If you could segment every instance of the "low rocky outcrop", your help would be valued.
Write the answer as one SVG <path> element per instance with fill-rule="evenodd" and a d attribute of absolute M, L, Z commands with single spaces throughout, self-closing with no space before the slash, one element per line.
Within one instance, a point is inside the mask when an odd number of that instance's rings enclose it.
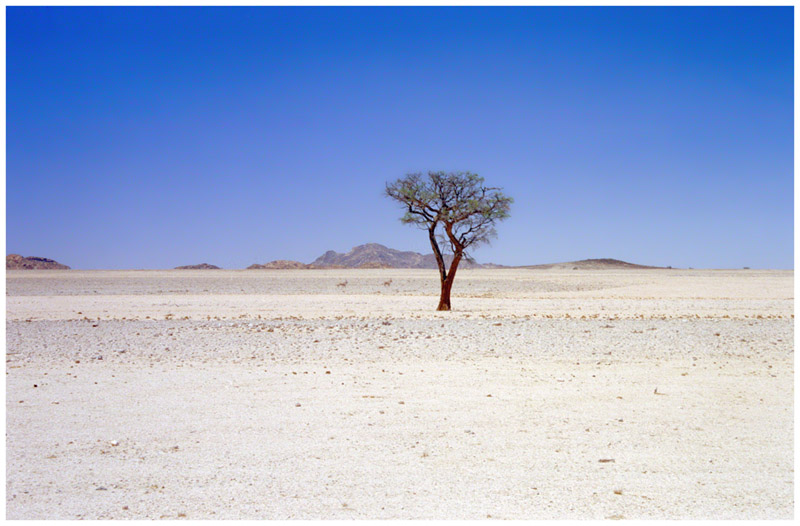
<path fill-rule="evenodd" d="M 376 242 L 357 246 L 346 253 L 340 253 L 330 250 L 312 262 L 311 268 L 409 268 L 432 269 L 439 268 L 433 253 L 425 255 L 411 251 L 401 251 L 389 248 Z M 480 264 L 462 260 L 459 268 L 484 268 Z M 444 255 L 445 262 L 448 267 L 452 260 L 452 256 Z"/>
<path fill-rule="evenodd" d="M 193 269 L 207 270 L 220 269 L 220 267 L 206 263 L 201 263 L 201 264 L 182 266 L 175 267 L 175 269 L 184 270 L 195 270 Z"/>
<path fill-rule="evenodd" d="M 56 261 L 48 258 L 38 257 L 26 257 L 16 254 L 7 255 L 7 270 L 63 270 L 70 269 L 70 267 L 59 263 Z"/>
<path fill-rule="evenodd" d="M 606 258 L 601 259 L 587 259 L 578 261 L 558 263 L 524 266 L 518 268 L 541 269 L 555 269 L 578 270 L 596 270 L 633 269 L 657 269 L 666 267 L 658 267 L 641 265 L 614 259 Z"/>
<path fill-rule="evenodd" d="M 254 264 L 246 268 L 249 269 L 304 269 L 313 268 L 312 265 L 302 263 L 297 261 L 285 260 L 276 260 L 263 264 Z"/>
<path fill-rule="evenodd" d="M 437 269 L 438 267 L 434 254 L 421 254 L 416 252 L 396 250 L 377 243 L 369 243 L 353 247 L 349 252 L 341 253 L 329 250 L 309 264 L 286 260 L 277 260 L 264 264 L 253 264 L 248 269 L 380 269 L 392 268 Z M 589 259 L 578 261 L 537 265 L 509 266 L 490 263 L 482 264 L 461 259 L 459 269 L 491 269 L 514 268 L 580 270 L 648 269 L 663 268 L 640 265 L 619 260 L 607 259 Z M 452 259 L 452 255 L 447 254 L 443 256 L 448 269 Z"/>

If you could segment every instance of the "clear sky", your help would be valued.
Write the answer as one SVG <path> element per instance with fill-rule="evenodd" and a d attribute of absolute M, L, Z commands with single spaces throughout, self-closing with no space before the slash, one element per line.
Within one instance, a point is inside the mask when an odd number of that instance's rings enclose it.
<path fill-rule="evenodd" d="M 425 233 L 400 223 L 401 210 L 382 194 L 385 182 L 418 170 L 470 170 L 515 198 L 510 219 L 498 225 L 499 238 L 474 254 L 478 261 L 517 265 L 609 257 L 644 264 L 701 268 L 793 268 L 793 8 L 8 8 L 7 13 L 7 253 L 49 257 L 76 268 L 164 268 L 206 262 L 233 269 L 280 258 L 310 262 L 329 248 L 343 253 L 359 243 L 378 242 L 397 249 L 431 252 Z"/>

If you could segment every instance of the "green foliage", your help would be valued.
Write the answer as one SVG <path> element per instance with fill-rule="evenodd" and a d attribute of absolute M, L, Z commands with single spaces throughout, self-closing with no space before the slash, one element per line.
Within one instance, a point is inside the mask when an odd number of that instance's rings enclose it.
<path fill-rule="evenodd" d="M 429 172 L 425 175 L 418 173 L 410 174 L 386 185 L 386 195 L 402 204 L 406 212 L 401 218 L 402 223 L 415 225 L 428 230 L 439 238 L 447 241 L 454 254 L 465 255 L 466 249 L 487 242 L 496 235 L 494 224 L 509 217 L 510 206 L 514 199 L 503 194 L 499 188 L 485 187 L 483 177 L 470 172 Z"/>

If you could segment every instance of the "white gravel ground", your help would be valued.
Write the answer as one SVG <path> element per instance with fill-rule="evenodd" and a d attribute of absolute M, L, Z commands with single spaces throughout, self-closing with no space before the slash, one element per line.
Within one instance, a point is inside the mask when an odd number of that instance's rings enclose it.
<path fill-rule="evenodd" d="M 425 519 L 607 519 L 791 519 L 793 515 L 793 273 L 789 271 L 618 271 L 474 270 L 458 272 L 451 313 L 436 313 L 437 272 L 398 270 L 310 271 L 7 271 L 6 499 L 7 519 L 245 519 Z"/>

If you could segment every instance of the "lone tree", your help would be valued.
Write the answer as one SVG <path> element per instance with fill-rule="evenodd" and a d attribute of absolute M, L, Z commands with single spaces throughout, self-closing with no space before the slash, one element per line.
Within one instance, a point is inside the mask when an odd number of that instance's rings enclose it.
<path fill-rule="evenodd" d="M 494 223 L 508 217 L 512 199 L 502 193 L 500 188 L 484 187 L 484 178 L 469 172 L 446 173 L 442 172 L 429 172 L 425 175 L 415 172 L 386 185 L 386 195 L 402 204 L 406 212 L 400 222 L 415 225 L 428 231 L 430 242 L 438 265 L 441 281 L 441 294 L 437 311 L 447 311 L 451 309 L 450 294 L 458 266 L 462 258 L 472 261 L 467 250 L 489 241 L 496 234 Z M 440 242 L 452 252 L 452 260 L 448 270 L 440 246 Z"/>

